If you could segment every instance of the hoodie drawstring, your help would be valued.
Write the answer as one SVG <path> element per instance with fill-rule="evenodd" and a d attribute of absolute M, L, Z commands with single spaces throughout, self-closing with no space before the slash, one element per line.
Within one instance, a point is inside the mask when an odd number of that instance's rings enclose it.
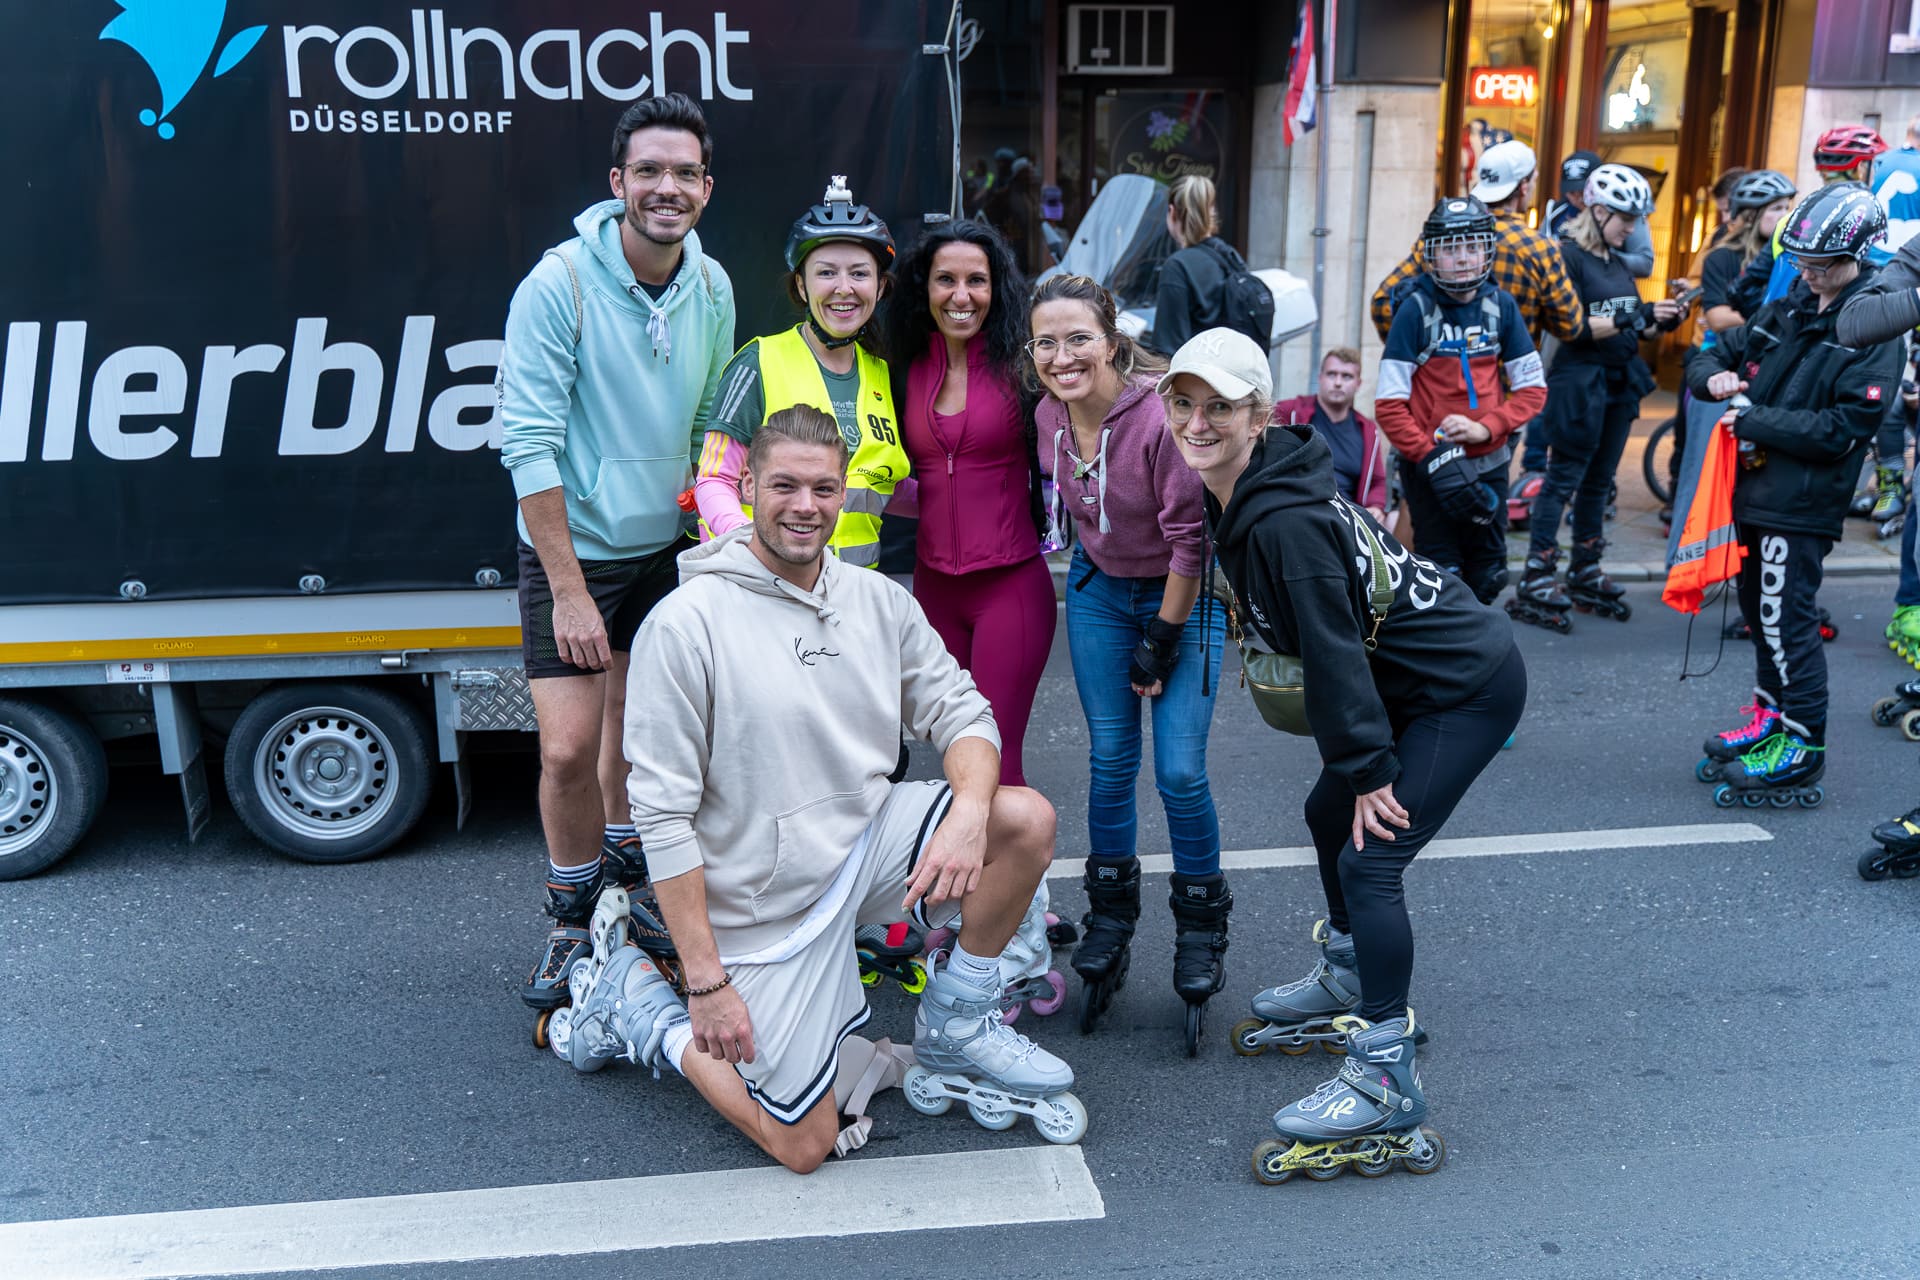
<path fill-rule="evenodd" d="M 654 354 L 670 365 L 671 359 L 671 332 L 666 314 L 654 301 L 639 284 L 629 285 L 629 294 L 648 308 L 647 330 Z M 670 299 L 680 286 L 677 280 L 668 287 L 665 297 Z"/>

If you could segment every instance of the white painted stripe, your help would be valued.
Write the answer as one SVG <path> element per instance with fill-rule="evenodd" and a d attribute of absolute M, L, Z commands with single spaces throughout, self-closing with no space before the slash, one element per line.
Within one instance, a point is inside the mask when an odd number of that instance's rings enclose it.
<path fill-rule="evenodd" d="M 10 1259 L 5 1274 L 25 1280 L 129 1280 L 606 1253 L 725 1243 L 1104 1218 L 1104 1203 L 1079 1147 L 1041 1147 L 832 1162 L 805 1178 L 774 1167 L 590 1182 L 0 1225 L 0 1258 Z"/>
<path fill-rule="evenodd" d="M 1705 824 L 1544 833 L 1498 837 L 1435 839 L 1418 856 L 1420 860 L 1569 852 L 1690 845 L 1766 842 L 1773 838 L 1766 829 L 1750 823 Z M 1221 854 L 1222 869 L 1239 870 L 1316 865 L 1317 855 L 1310 845 L 1280 848 L 1226 851 Z M 1048 878 L 1081 878 L 1085 859 L 1056 859 L 1048 871 Z M 1170 854 L 1141 856 L 1142 871 L 1149 873 L 1168 873 L 1173 866 Z"/>

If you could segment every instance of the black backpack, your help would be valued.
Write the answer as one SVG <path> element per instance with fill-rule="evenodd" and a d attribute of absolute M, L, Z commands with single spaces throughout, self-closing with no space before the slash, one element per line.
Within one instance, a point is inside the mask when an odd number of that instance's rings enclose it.
<path fill-rule="evenodd" d="M 1271 349 L 1275 306 L 1274 299 L 1267 285 L 1254 275 L 1238 252 L 1215 236 L 1203 243 L 1219 257 L 1226 277 L 1220 302 L 1219 323 L 1244 334 L 1257 343 L 1262 350 Z"/>

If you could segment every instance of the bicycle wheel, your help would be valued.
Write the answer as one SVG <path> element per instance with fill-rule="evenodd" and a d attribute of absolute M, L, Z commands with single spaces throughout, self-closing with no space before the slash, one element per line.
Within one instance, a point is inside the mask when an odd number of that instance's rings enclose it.
<path fill-rule="evenodd" d="M 1662 505 L 1672 502 L 1674 490 L 1673 477 L 1677 461 L 1673 456 L 1676 419 L 1669 418 L 1658 425 L 1649 435 L 1643 454 L 1642 471 L 1647 488 Z"/>

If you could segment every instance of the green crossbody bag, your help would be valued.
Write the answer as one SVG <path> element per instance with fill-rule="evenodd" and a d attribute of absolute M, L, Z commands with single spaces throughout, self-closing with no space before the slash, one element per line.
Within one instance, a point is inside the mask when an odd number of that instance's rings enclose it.
<path fill-rule="evenodd" d="M 1257 710 L 1268 725 L 1280 731 L 1299 736 L 1311 736 L 1305 704 L 1305 665 L 1299 656 L 1247 649 L 1237 604 L 1233 612 L 1234 639 L 1240 650 L 1242 662 L 1241 683 L 1248 688 Z M 1376 649 L 1378 632 L 1393 601 L 1393 590 L 1383 549 L 1370 527 L 1362 519 L 1357 523 L 1371 550 L 1372 574 L 1368 603 L 1373 619 L 1372 629 L 1363 642 L 1369 655 Z"/>

